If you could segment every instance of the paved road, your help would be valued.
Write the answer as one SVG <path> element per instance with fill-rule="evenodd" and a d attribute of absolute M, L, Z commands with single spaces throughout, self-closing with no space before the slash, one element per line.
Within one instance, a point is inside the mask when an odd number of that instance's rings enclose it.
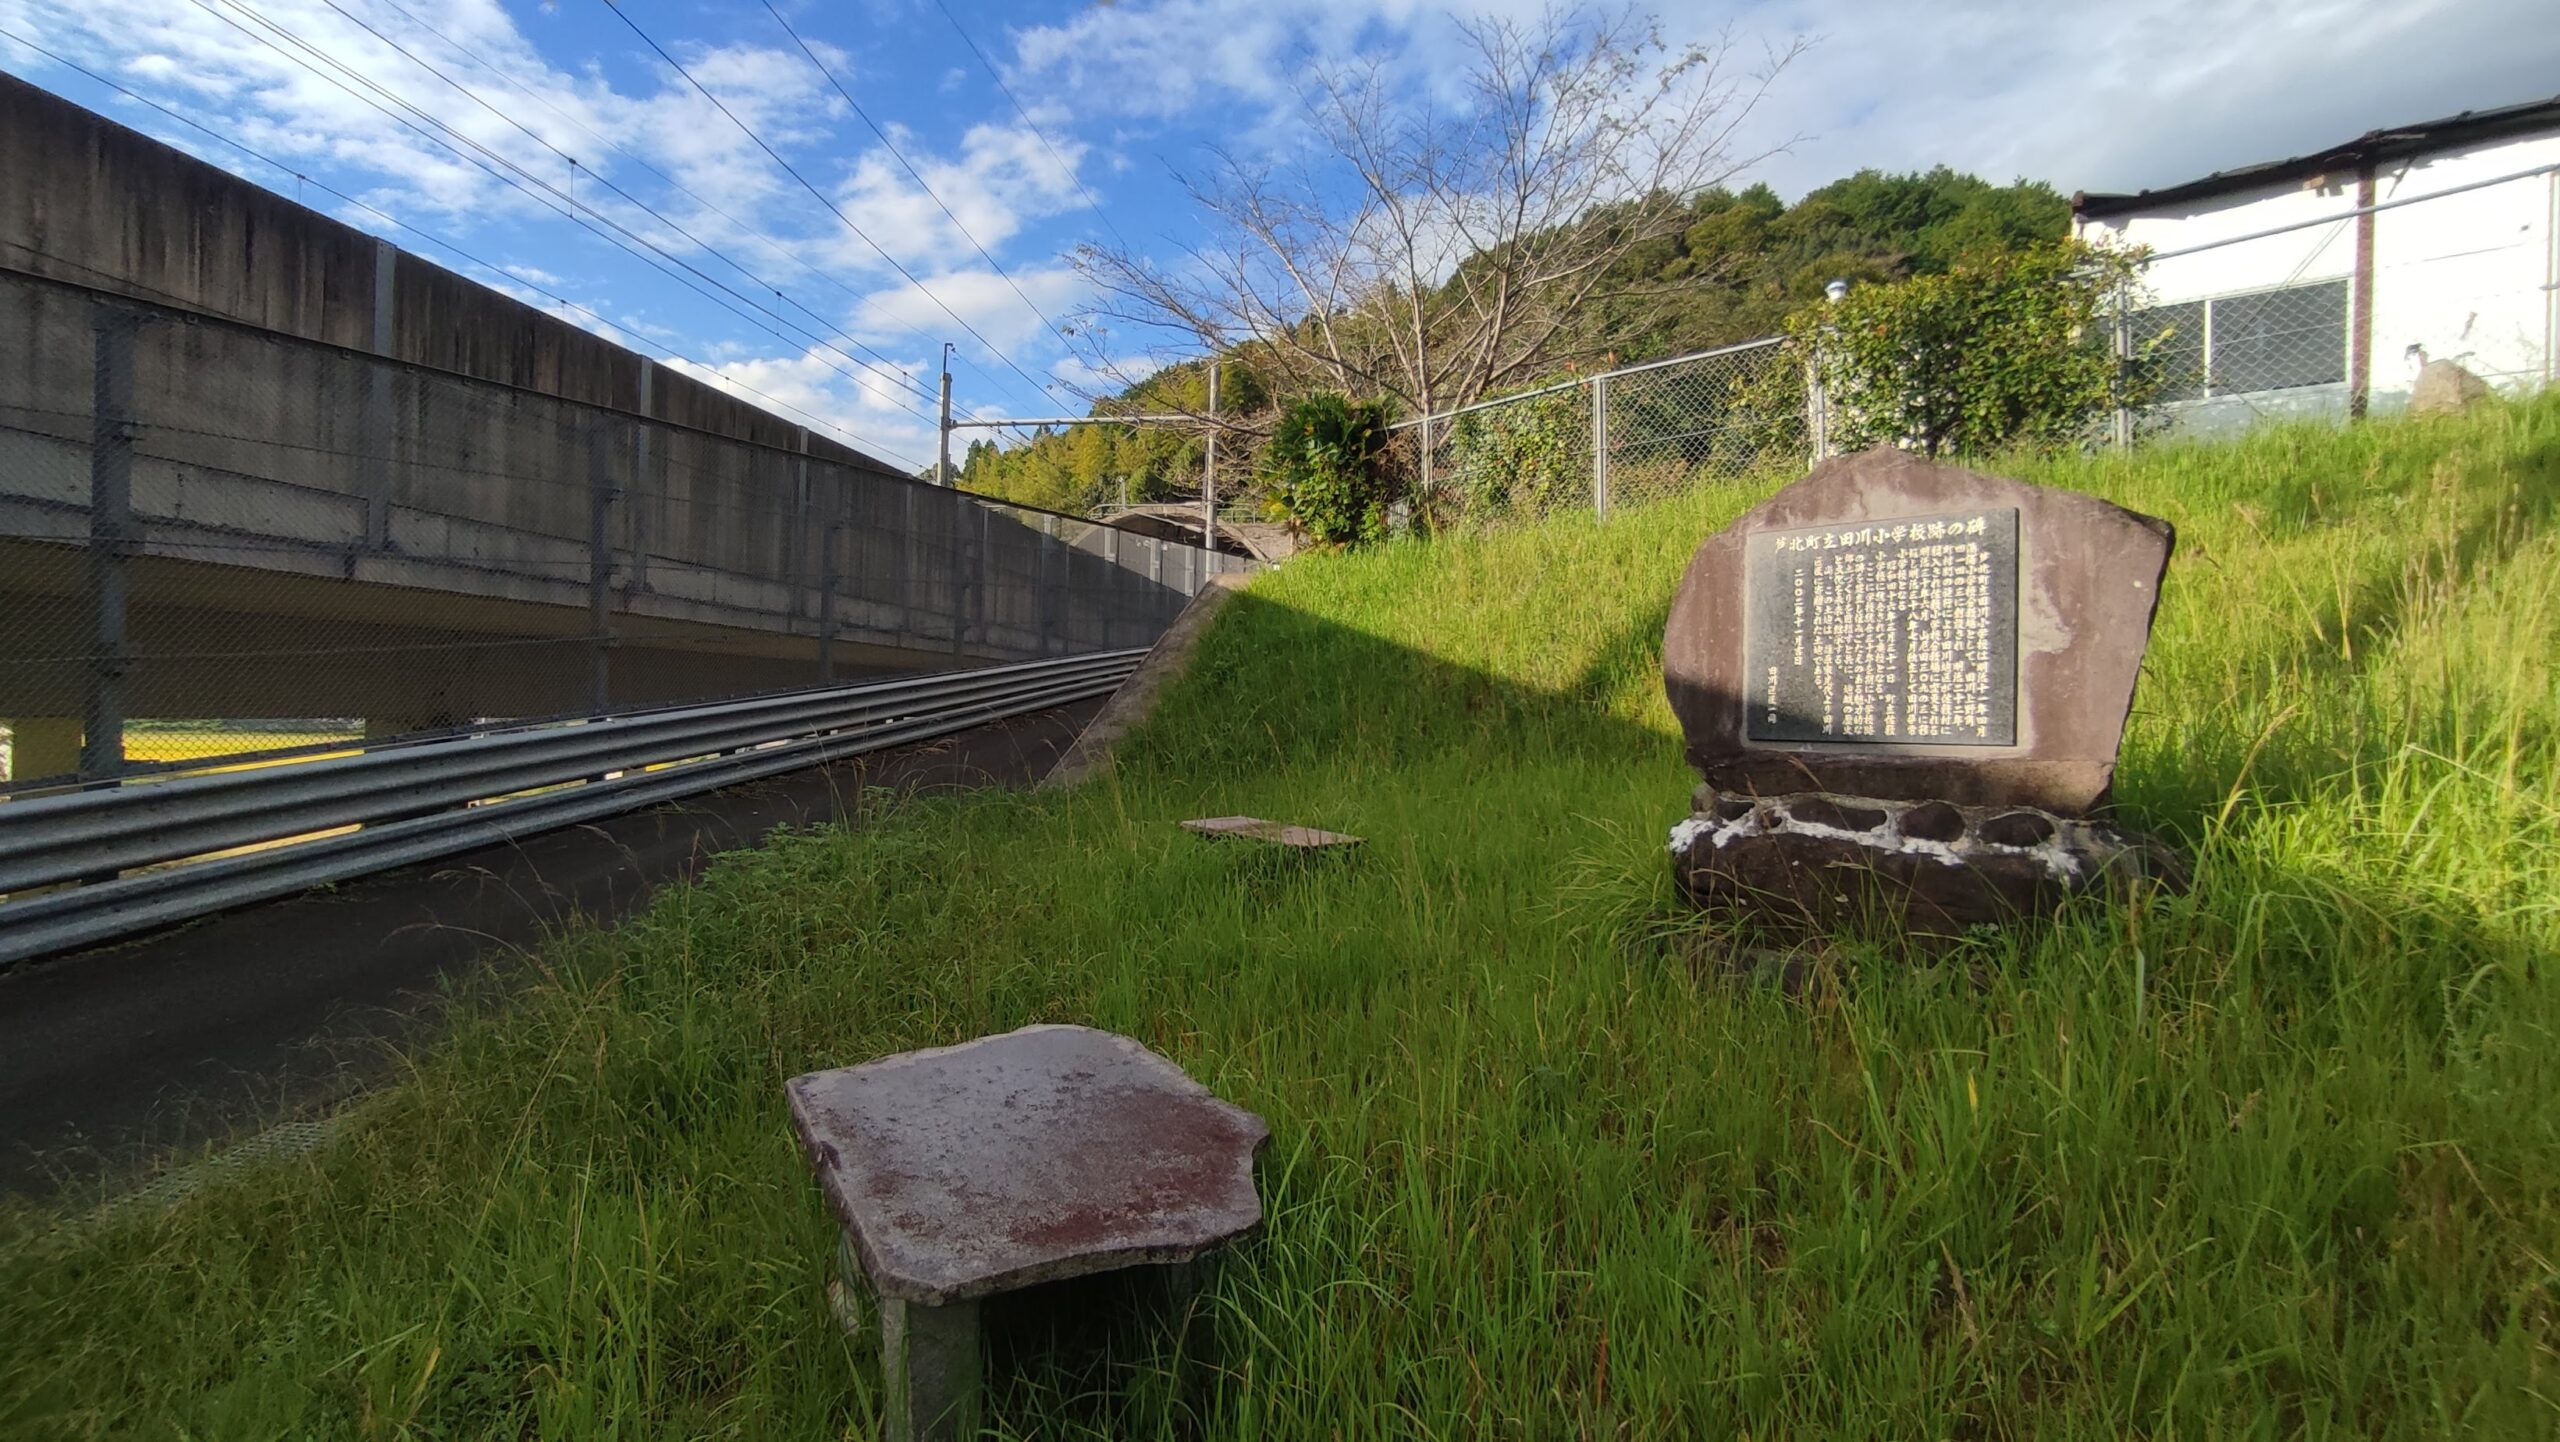
<path fill-rule="evenodd" d="M 716 852 L 753 844 L 777 826 L 828 821 L 865 785 L 924 790 L 1025 783 L 1040 776 L 1102 703 L 1089 701 L 935 742 L 835 764 L 237 912 L 128 944 L 21 967 L 0 978 L 0 1194 L 42 1195 L 125 1173 L 168 1151 L 318 1109 L 368 1086 L 395 1065 L 385 1040 L 414 1043 L 430 1037 L 438 979 L 493 960 L 501 965 L 573 913 L 608 920 L 631 913 L 667 882 L 696 874 Z"/>

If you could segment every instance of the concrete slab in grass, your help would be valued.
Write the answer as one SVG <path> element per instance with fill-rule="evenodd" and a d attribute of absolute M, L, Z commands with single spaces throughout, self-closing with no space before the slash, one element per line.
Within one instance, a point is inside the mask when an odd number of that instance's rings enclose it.
<path fill-rule="evenodd" d="M 1233 837 L 1254 840 L 1289 848 L 1308 850 L 1359 846 L 1364 838 L 1352 835 L 1246 816 L 1229 816 L 1186 820 L 1179 824 L 1186 830 L 1214 839 Z"/>

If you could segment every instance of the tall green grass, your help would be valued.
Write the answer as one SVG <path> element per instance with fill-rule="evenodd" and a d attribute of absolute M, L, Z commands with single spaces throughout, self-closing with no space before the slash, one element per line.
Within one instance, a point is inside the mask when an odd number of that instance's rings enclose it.
<path fill-rule="evenodd" d="M 1019 1437 L 2518 1435 L 2560 1434 L 2560 982 L 2560 690 L 2560 397 L 2463 420 L 2265 433 L 2241 443 L 2016 468 L 2171 518 L 2181 537 L 2118 783 L 2125 810 L 2195 854 L 2194 892 L 2132 908 L 2090 907 L 1935 965 L 1848 943 L 1810 997 L 1734 985 L 1669 891 L 1662 839 L 1691 786 L 1658 687 L 1658 635 L 1693 544 L 1757 497 L 1706 493 L 1611 519 L 1293 563 L 1235 601 L 1112 778 L 1073 795 L 881 803 L 869 822 L 740 855 L 614 934 L 572 934 L 544 952 L 542 983 L 462 1026 L 319 1153 L 221 1180 L 167 1212 L 14 1216 L 0 1249 L 0 1435 L 15 1437 L 807 1437 L 869 1434 L 873 1360 L 834 1329 L 823 1295 L 833 1228 L 788 1136 L 778 1084 L 793 1073 L 1046 1019 L 1133 1033 L 1271 1121 L 1265 1235 L 1229 1256 L 1187 1326 L 1118 1325 L 1012 1357 L 994 1378 L 997 1427 Z M 1179 834 L 1180 817 L 1275 815 L 1370 837 L 1350 861 L 1301 865 Z"/>

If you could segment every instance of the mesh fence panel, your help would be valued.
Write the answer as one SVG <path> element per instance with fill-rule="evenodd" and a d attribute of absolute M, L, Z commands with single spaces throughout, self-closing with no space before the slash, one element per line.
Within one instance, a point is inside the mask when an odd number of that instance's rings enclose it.
<path fill-rule="evenodd" d="M 1703 484 L 1729 483 L 1802 464 L 1808 452 L 1802 367 L 1779 340 L 1772 339 L 1550 386 L 1402 426 L 1394 433 L 1395 460 L 1417 478 L 1428 518 L 1437 526 L 1473 527 L 1540 518 L 1577 509 L 1607 510 L 1664 499 Z"/>
<path fill-rule="evenodd" d="M 2150 306 L 2129 317 L 2127 353 L 2148 368 L 2156 411 L 2151 426 L 2193 429 L 2241 428 L 2272 418 L 2346 413 L 2349 408 L 2351 286 L 2342 278 Z"/>
<path fill-rule="evenodd" d="M 10 786 L 342 746 L 358 740 L 808 686 L 896 669 L 956 666 L 1148 644 L 1210 574 L 1240 562 L 1046 513 L 1003 505 L 833 458 L 412 366 L 31 278 L 0 274 L 0 636 L 0 730 Z"/>

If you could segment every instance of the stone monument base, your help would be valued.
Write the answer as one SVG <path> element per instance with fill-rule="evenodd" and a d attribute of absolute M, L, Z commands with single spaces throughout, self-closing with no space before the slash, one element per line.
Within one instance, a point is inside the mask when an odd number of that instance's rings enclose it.
<path fill-rule="evenodd" d="M 2152 887 L 2183 891 L 2188 877 L 2183 861 L 2162 843 L 2104 822 L 2070 818 L 2025 806 L 1968 806 L 1934 800 L 1893 800 L 1815 792 L 1753 797 L 1698 788 L 1694 815 L 1673 827 L 1669 850 L 1682 889 L 1700 905 L 1744 905 L 1764 921 L 1824 931 L 1873 919 L 1921 936 L 1953 937 L 1972 927 L 2039 917 L 2074 895 Z"/>

